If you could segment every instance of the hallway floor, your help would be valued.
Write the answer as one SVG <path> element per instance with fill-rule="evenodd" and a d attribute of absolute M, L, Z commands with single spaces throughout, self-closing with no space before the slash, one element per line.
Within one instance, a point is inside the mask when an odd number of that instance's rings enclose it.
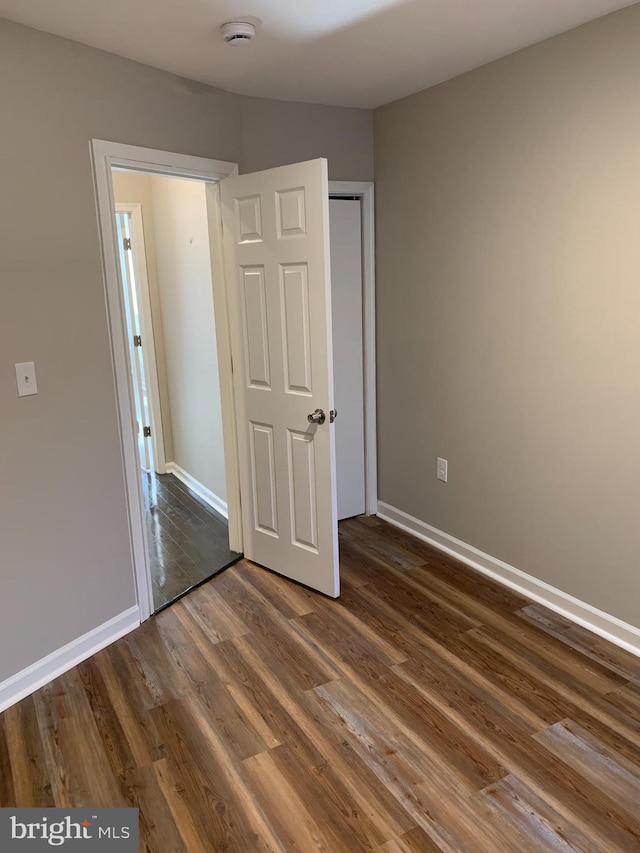
<path fill-rule="evenodd" d="M 172 474 L 160 475 L 144 472 L 143 483 L 153 589 L 154 611 L 158 611 L 194 587 L 236 562 L 241 556 L 229 550 L 227 521 L 204 502 Z"/>

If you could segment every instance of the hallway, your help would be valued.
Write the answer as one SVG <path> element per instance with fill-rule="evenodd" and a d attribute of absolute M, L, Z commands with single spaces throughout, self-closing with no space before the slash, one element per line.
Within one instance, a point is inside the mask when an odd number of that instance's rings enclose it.
<path fill-rule="evenodd" d="M 158 611 L 194 587 L 236 562 L 241 556 L 229 550 L 227 521 L 207 505 L 172 474 L 159 475 L 143 472 L 143 485 L 153 589 L 154 611 Z"/>

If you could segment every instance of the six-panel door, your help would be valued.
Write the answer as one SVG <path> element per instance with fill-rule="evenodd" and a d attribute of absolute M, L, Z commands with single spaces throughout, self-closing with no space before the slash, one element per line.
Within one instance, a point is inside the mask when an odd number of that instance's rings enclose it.
<path fill-rule="evenodd" d="M 231 294 L 231 317 L 237 409 L 245 555 L 256 562 L 334 597 L 339 594 L 334 428 L 328 415 L 333 406 L 327 161 L 317 160 L 227 179 L 221 183 L 226 275 Z M 306 417 L 320 407 L 326 414 L 325 424 L 310 424 Z"/>

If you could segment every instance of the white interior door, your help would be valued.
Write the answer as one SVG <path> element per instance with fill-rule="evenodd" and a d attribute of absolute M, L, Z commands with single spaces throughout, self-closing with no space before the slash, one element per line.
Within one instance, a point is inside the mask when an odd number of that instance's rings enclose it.
<path fill-rule="evenodd" d="M 334 364 L 335 402 L 338 414 L 335 426 L 338 520 L 365 513 L 365 472 L 363 326 L 362 247 L 361 204 L 359 199 L 334 198 L 330 200 L 332 325 Z"/>
<path fill-rule="evenodd" d="M 327 162 L 323 159 L 225 179 L 221 184 L 225 264 L 228 285 L 233 291 L 230 305 L 238 418 L 239 455 L 245 556 L 254 561 L 335 598 L 339 595 L 339 581 L 334 428 L 329 412 L 334 408 L 333 382 Z M 310 423 L 307 416 L 319 408 L 325 413 L 325 423 Z"/>
<path fill-rule="evenodd" d="M 121 270 L 124 288 L 125 310 L 133 384 L 135 410 L 138 427 L 137 437 L 141 467 L 149 472 L 154 469 L 153 451 L 149 435 L 145 435 L 145 428 L 149 428 L 152 424 L 147 380 L 142 348 L 139 343 L 142 339 L 141 313 L 137 295 L 134 267 L 131 248 L 131 214 L 117 212 L 116 218 Z"/>

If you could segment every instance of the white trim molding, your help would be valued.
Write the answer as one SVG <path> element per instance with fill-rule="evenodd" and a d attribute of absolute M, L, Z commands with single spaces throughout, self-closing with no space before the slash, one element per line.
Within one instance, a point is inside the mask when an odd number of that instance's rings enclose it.
<path fill-rule="evenodd" d="M 221 498 L 174 462 L 170 462 L 166 463 L 166 474 L 172 474 L 219 514 L 228 520 L 228 503 Z"/>
<path fill-rule="evenodd" d="M 376 361 L 375 268 L 375 217 L 374 186 L 373 182 L 329 181 L 329 197 L 357 197 L 361 199 L 362 227 L 363 324 L 364 411 L 365 477 L 365 511 L 367 515 L 376 515 L 378 498 L 377 477 Z"/>
<path fill-rule="evenodd" d="M 0 683 L 0 713 L 61 675 L 136 628 L 140 625 L 139 609 L 137 604 L 65 645 Z"/>
<path fill-rule="evenodd" d="M 382 501 L 378 501 L 378 517 L 424 541 L 517 592 L 528 597 L 633 654 L 640 656 L 640 629 L 590 605 L 456 538 Z"/>

